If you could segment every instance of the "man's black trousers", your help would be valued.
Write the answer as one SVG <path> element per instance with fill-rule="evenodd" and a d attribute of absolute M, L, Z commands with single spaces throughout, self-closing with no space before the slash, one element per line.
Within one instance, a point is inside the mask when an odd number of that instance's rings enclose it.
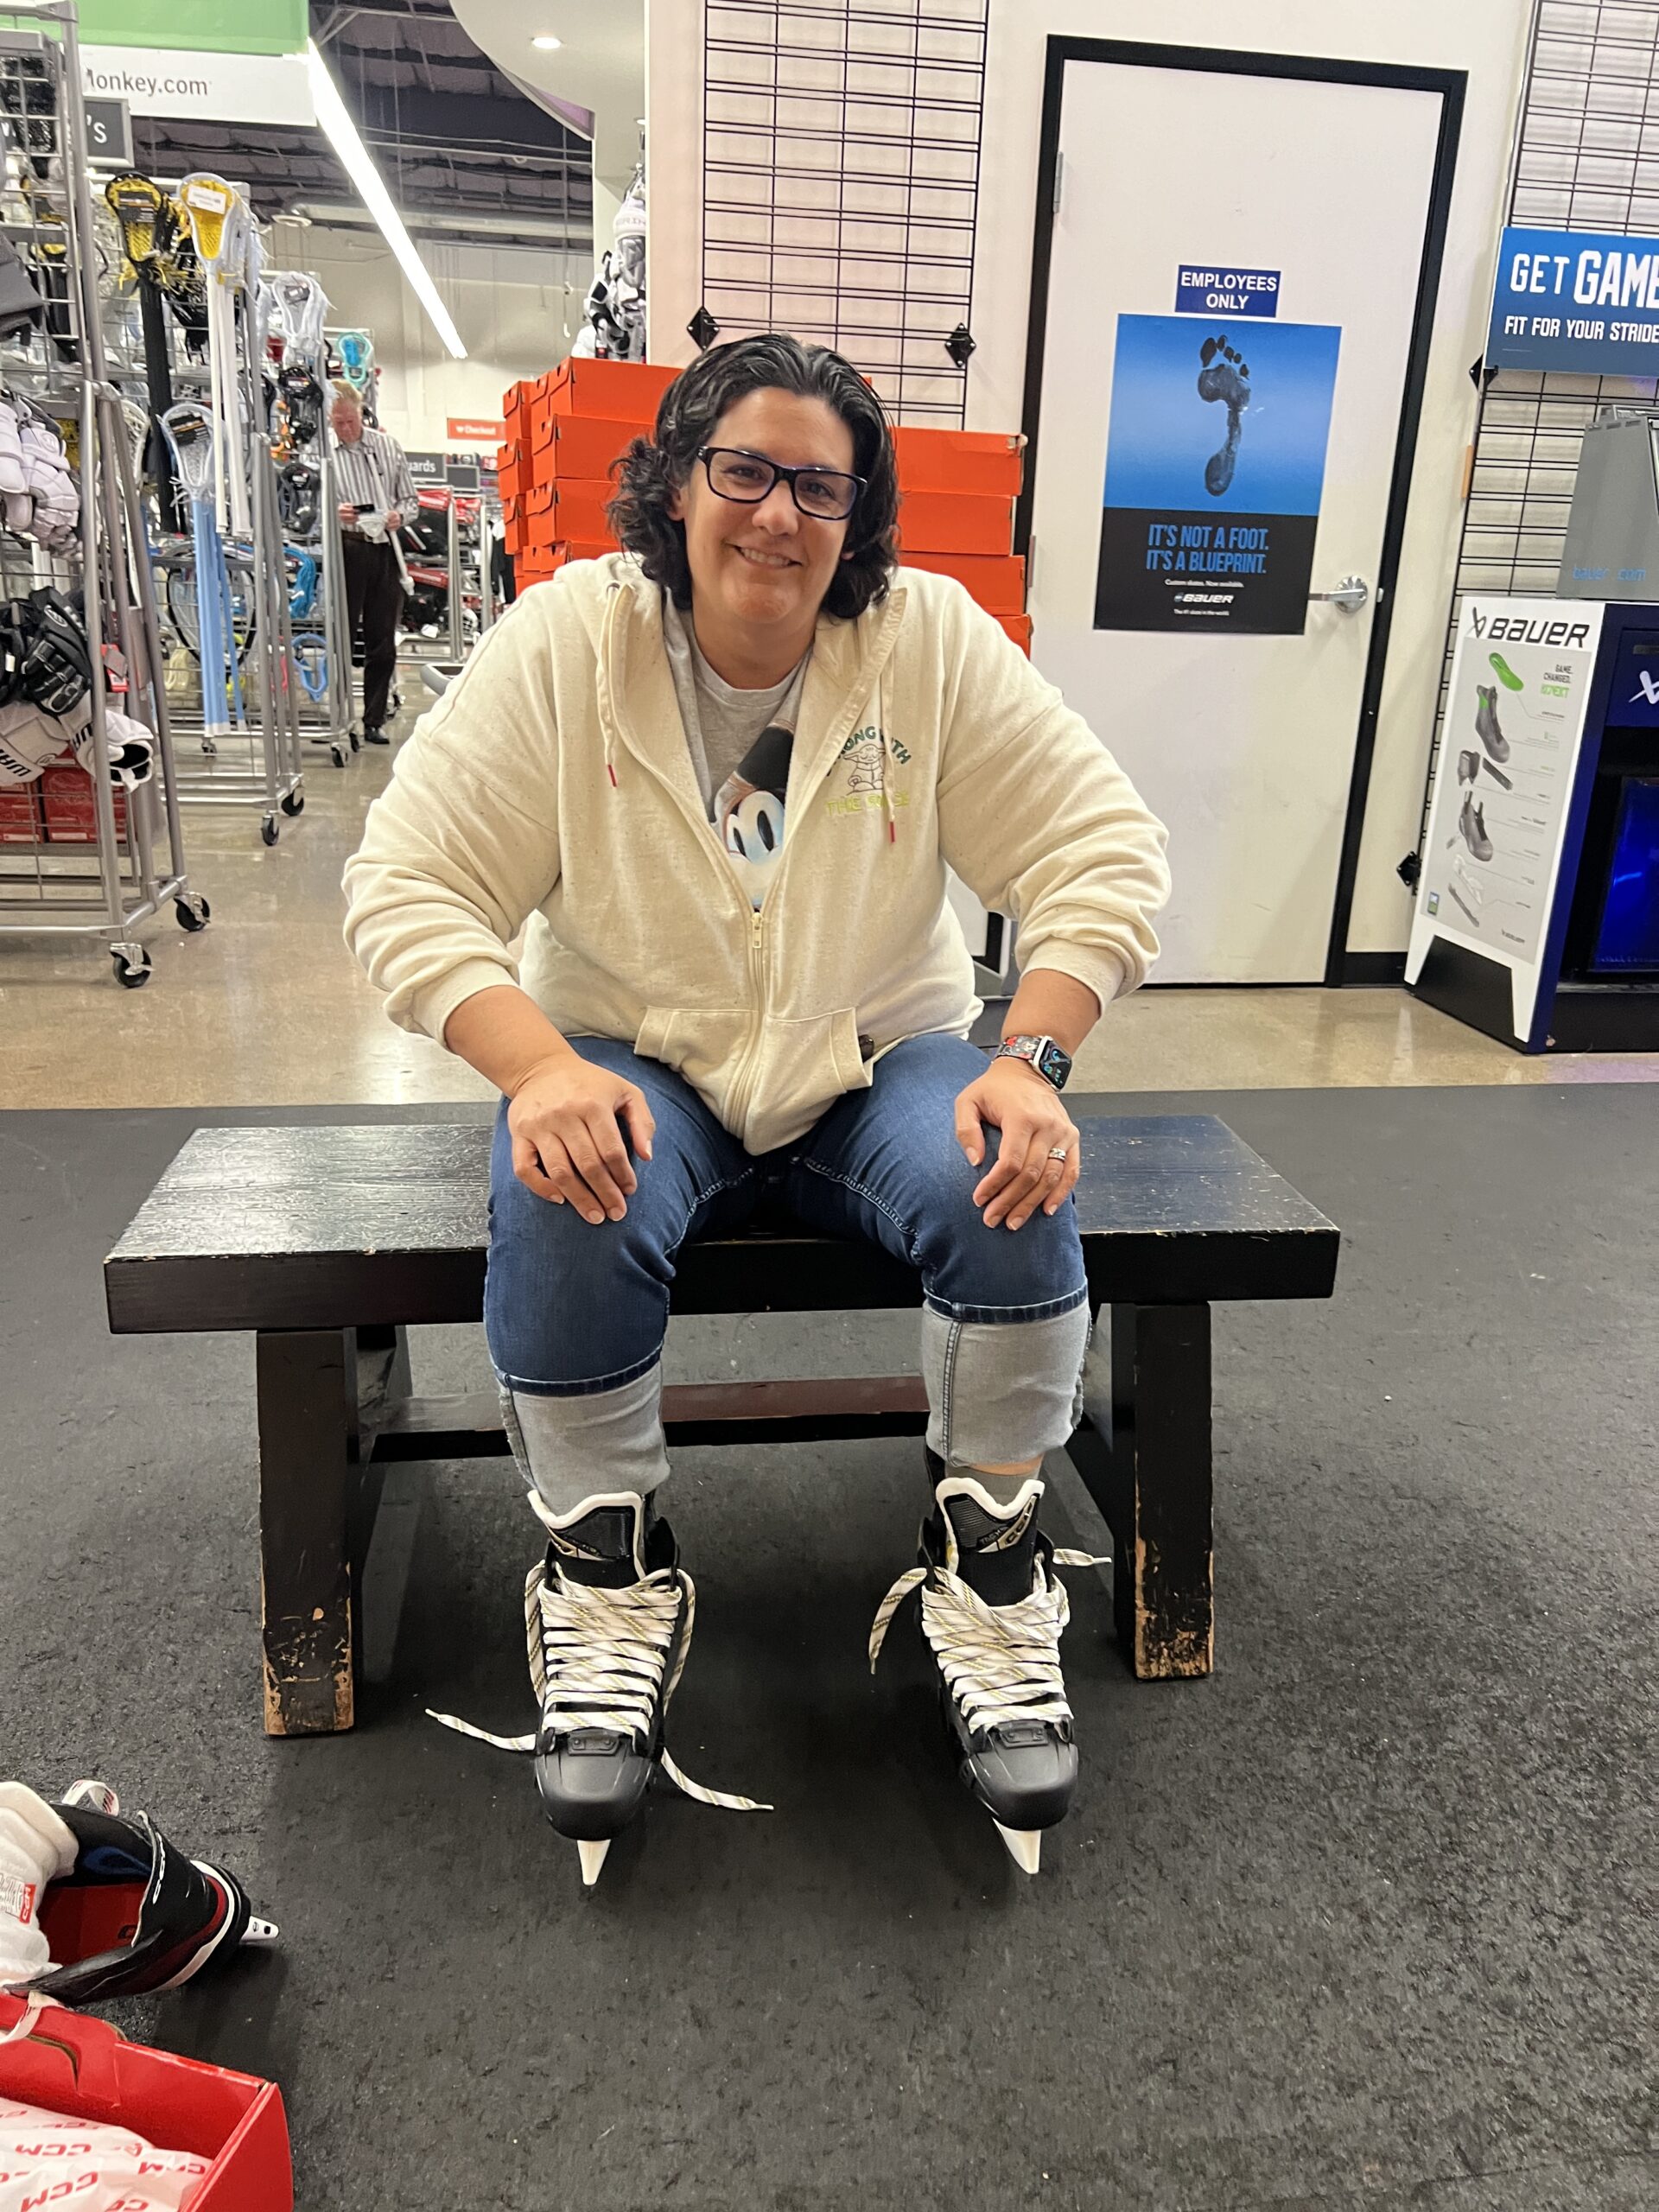
<path fill-rule="evenodd" d="M 365 730 L 383 728 L 387 717 L 389 696 L 396 665 L 397 624 L 403 610 L 404 593 L 396 556 L 391 545 L 347 537 L 342 539 L 349 626 L 353 638 L 360 627 L 364 653 L 363 683 L 363 726 Z"/>

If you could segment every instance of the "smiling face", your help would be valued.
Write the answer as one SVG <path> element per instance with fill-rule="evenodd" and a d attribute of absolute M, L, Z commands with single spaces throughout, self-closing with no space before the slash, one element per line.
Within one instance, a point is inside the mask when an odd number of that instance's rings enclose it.
<path fill-rule="evenodd" d="M 758 641 L 812 624 L 844 552 L 849 522 L 820 520 L 797 509 L 787 481 L 780 479 L 758 505 L 740 504 L 714 493 L 700 461 L 670 503 L 669 513 L 683 523 L 699 635 L 705 619 L 728 633 L 749 632 Z M 853 432 L 827 402 L 770 387 L 750 392 L 725 411 L 704 442 L 709 445 L 739 448 L 788 466 L 814 466 L 849 474 L 855 470 Z"/>

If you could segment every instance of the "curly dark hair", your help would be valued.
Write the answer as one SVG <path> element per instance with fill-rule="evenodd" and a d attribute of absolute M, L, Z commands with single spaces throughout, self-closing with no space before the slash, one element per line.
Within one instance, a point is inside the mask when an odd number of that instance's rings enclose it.
<path fill-rule="evenodd" d="M 847 359 L 828 347 L 804 345 L 790 334 L 768 332 L 706 351 L 665 388 L 652 437 L 636 437 L 612 468 L 619 486 L 607 513 L 618 543 L 639 558 L 647 576 L 666 588 L 682 611 L 691 607 L 692 591 L 683 525 L 667 512 L 671 496 L 686 482 L 724 412 L 752 391 L 770 388 L 825 401 L 846 423 L 854 438 L 854 471 L 867 480 L 849 523 L 847 543 L 853 556 L 841 560 L 822 605 L 826 613 L 849 620 L 886 597 L 897 557 L 894 538 L 899 502 L 896 466 L 887 416 L 875 393 Z"/>

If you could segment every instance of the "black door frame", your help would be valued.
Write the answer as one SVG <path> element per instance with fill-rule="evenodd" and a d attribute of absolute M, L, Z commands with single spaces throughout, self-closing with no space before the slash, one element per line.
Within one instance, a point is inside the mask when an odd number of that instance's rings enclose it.
<path fill-rule="evenodd" d="M 1398 88 L 1440 94 L 1441 111 L 1375 596 L 1375 602 L 1324 977 L 1325 986 L 1341 985 L 1350 967 L 1346 945 L 1376 742 L 1376 725 L 1455 168 L 1467 76 L 1461 71 L 1228 49 L 1185 47 L 1055 35 L 1047 41 L 1022 416 L 1027 447 L 1024 483 L 1016 508 L 1014 544 L 1020 554 L 1029 550 L 1049 294 L 1065 67 L 1075 60 Z M 1363 974 L 1372 963 L 1363 954 L 1354 963 Z"/>

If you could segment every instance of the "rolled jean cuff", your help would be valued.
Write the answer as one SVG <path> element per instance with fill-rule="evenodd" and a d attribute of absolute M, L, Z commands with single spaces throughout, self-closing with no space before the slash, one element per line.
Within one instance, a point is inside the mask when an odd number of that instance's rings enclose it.
<path fill-rule="evenodd" d="M 557 1381 L 531 1378 L 496 1370 L 498 1383 L 503 1390 L 536 1397 L 561 1398 L 596 1395 L 619 1389 L 634 1382 L 660 1364 L 664 1347 L 659 1344 L 652 1352 L 626 1368 L 596 1377 Z"/>
<path fill-rule="evenodd" d="M 950 1319 L 926 1307 L 921 1322 L 921 1360 L 931 1412 L 926 1441 L 946 1465 L 963 1466 L 1006 1465 L 1031 1460 L 1067 1444 L 1080 1419 L 1084 1363 L 1092 1331 L 1092 1316 L 1085 1300 L 1041 1319 L 997 1324 Z"/>
<path fill-rule="evenodd" d="M 945 1320 L 978 1323 L 999 1326 L 1047 1320 L 1066 1315 L 1087 1302 L 1089 1294 L 1086 1282 L 1074 1291 L 1057 1298 L 1031 1304 L 1006 1306 L 966 1303 L 947 1300 L 931 1291 L 924 1294 L 925 1311 Z"/>
<path fill-rule="evenodd" d="M 660 1410 L 661 1363 L 654 1361 L 647 1370 L 618 1388 L 573 1395 L 521 1392 L 500 1382 L 504 1424 L 520 1474 L 556 1516 L 566 1517 L 590 1497 L 623 1492 L 649 1495 L 669 1472 Z"/>

